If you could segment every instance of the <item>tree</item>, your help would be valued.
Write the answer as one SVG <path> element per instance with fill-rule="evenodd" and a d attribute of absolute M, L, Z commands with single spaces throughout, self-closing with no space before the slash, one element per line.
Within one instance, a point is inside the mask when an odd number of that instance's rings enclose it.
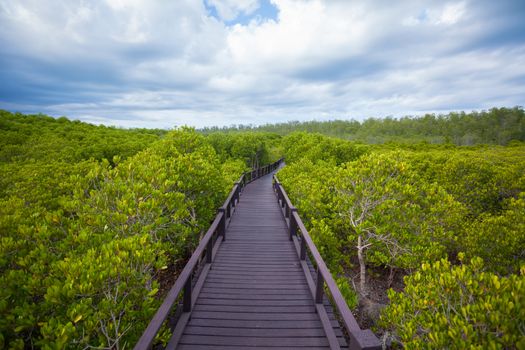
<path fill-rule="evenodd" d="M 417 173 L 412 170 L 405 154 L 399 152 L 381 153 L 373 153 L 363 157 L 356 161 L 345 164 L 337 178 L 335 188 L 337 195 L 335 199 L 335 209 L 346 225 L 348 242 L 356 247 L 360 270 L 360 289 L 362 294 L 367 295 L 366 276 L 366 263 L 390 267 L 389 283 L 391 283 L 396 268 L 408 269 L 413 268 L 426 260 L 433 260 L 443 256 L 455 247 L 453 231 L 463 214 L 462 206 L 436 184 L 429 184 L 420 181 Z"/>

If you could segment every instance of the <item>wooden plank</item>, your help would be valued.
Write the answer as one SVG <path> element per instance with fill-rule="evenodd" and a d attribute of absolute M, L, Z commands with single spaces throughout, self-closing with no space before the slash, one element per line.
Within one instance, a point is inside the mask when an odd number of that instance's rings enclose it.
<path fill-rule="evenodd" d="M 255 293 L 257 293 L 261 290 L 268 290 L 266 289 L 275 290 L 304 290 L 305 282 L 299 282 L 275 283 L 271 284 L 263 281 L 259 282 L 230 283 L 223 283 L 211 282 L 207 281 L 205 285 L 208 288 L 213 288 L 219 290 L 223 288 L 232 288 L 237 290 L 242 293 L 246 290 L 254 290 Z"/>
<path fill-rule="evenodd" d="M 291 249 L 285 249 L 287 248 L 280 249 L 277 247 L 282 247 L 282 244 L 276 246 L 270 251 L 262 251 L 255 249 L 249 250 L 245 248 L 239 248 L 237 249 L 231 245 L 221 251 L 221 257 L 250 257 L 254 256 L 267 257 L 281 256 L 292 257 L 296 257 L 295 252 Z"/>
<path fill-rule="evenodd" d="M 277 289 L 260 289 L 249 291 L 243 290 L 239 290 L 235 288 L 207 288 L 205 285 L 202 290 L 203 294 L 209 293 L 224 294 L 230 294 L 243 296 L 247 297 L 259 295 L 271 296 L 271 295 L 283 297 L 289 295 L 297 297 L 300 296 L 310 296 L 309 292 L 301 288 Z"/>
<path fill-rule="evenodd" d="M 278 314 L 270 313 L 241 313 L 243 312 L 233 313 L 216 312 L 208 311 L 201 311 L 197 312 L 192 312 L 192 318 L 220 319 L 227 320 L 242 320 L 265 321 L 294 321 L 319 320 L 318 316 L 315 312 L 303 313 L 282 313 Z"/>
<path fill-rule="evenodd" d="M 294 306 L 290 305 L 282 306 L 242 306 L 220 305 L 207 305 L 197 304 L 194 308 L 194 312 L 201 311 L 210 311 L 228 313 L 295 313 L 308 313 L 315 312 L 316 308 L 313 306 Z"/>
<path fill-rule="evenodd" d="M 202 290 L 200 296 L 201 298 L 224 299 L 249 300 L 312 300 L 310 293 L 304 293 L 284 294 L 280 293 L 270 294 L 242 294 L 234 291 L 227 293 L 223 293 L 219 291 L 209 290 Z"/>
<path fill-rule="evenodd" d="M 275 265 L 279 266 L 284 265 L 293 265 L 298 266 L 297 261 L 297 257 L 270 257 L 266 258 L 262 257 L 250 257 L 252 258 L 244 257 L 226 257 L 218 256 L 215 261 L 215 264 L 235 264 L 244 266 L 245 265 L 254 265 L 258 266 L 263 265 Z"/>
<path fill-rule="evenodd" d="M 244 266 L 239 266 L 238 264 L 224 263 L 217 263 L 213 265 L 213 269 L 218 270 L 222 269 L 226 270 L 241 271 L 262 271 L 260 272 L 269 271 L 279 272 L 280 271 L 285 272 L 292 271 L 297 272 L 301 272 L 300 264 L 288 264 L 285 266 L 279 266 L 263 265 L 265 266 L 258 265 L 254 265 L 248 264 Z"/>
<path fill-rule="evenodd" d="M 273 271 L 244 271 L 240 269 L 232 270 L 217 270 L 212 268 L 209 274 L 209 278 L 239 278 L 266 278 L 270 277 L 279 278 L 288 278 L 286 277 L 294 278 L 292 277 L 305 278 L 301 275 L 302 276 L 297 276 L 298 270 L 285 271 L 281 271 L 277 274 Z"/>
<path fill-rule="evenodd" d="M 225 336 L 183 335 L 180 341 L 180 344 L 190 344 L 213 345 L 238 346 L 299 346 L 314 347 L 327 346 L 328 344 L 326 337 L 281 337 L 277 338 L 261 337 L 234 337 Z"/>
<path fill-rule="evenodd" d="M 277 337 L 275 338 L 284 337 L 321 337 L 325 335 L 323 329 L 317 328 L 297 328 L 293 329 L 287 328 L 276 328 L 272 329 L 256 328 L 244 329 L 238 328 L 216 327 L 187 326 L 184 333 L 190 335 L 204 335 L 225 336 L 248 337 Z"/>
<path fill-rule="evenodd" d="M 218 327 L 241 328 L 267 328 L 272 329 L 295 328 L 307 329 L 308 328 L 323 328 L 320 320 L 297 320 L 293 321 L 285 320 L 239 320 L 219 319 L 197 318 L 192 318 L 188 325 L 208 327 Z M 341 326 L 335 321 L 331 321 L 332 327 L 334 328 L 338 328 Z"/>
<path fill-rule="evenodd" d="M 217 305 L 240 306 L 309 306 L 314 307 L 314 303 L 309 299 L 301 299 L 283 300 L 279 299 L 275 300 L 256 300 L 230 299 L 224 299 L 204 298 L 201 296 L 198 300 L 197 305 Z"/>
<path fill-rule="evenodd" d="M 327 339 L 332 350 L 339 350 L 340 348 L 339 341 L 336 335 L 331 326 L 330 320 L 327 315 L 323 305 L 321 304 L 316 304 L 316 309 L 319 316 L 323 325 L 323 328 Z"/>
<path fill-rule="evenodd" d="M 299 282 L 306 283 L 306 279 L 302 276 L 298 276 L 294 275 L 290 276 L 279 276 L 269 275 L 263 276 L 243 275 L 239 276 L 233 275 L 228 276 L 220 275 L 216 275 L 212 276 L 208 276 L 207 282 L 222 283 L 264 283 L 273 284 L 287 282 Z"/>
<path fill-rule="evenodd" d="M 229 350 L 233 349 L 260 350 L 293 350 L 316 349 L 329 349 L 329 347 L 298 347 L 290 346 L 292 347 L 282 346 L 271 347 L 251 346 L 235 346 L 205 345 L 183 344 L 176 348 L 182 350 Z"/>

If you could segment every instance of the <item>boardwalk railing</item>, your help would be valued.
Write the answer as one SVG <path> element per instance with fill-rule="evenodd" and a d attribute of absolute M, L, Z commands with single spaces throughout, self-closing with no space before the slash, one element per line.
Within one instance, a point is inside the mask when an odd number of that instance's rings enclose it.
<path fill-rule="evenodd" d="M 192 308 L 208 274 L 216 252 L 221 244 L 226 238 L 226 227 L 237 204 L 245 185 L 260 177 L 268 174 L 277 169 L 282 164 L 283 158 L 278 161 L 243 174 L 233 187 L 223 205 L 218 209 L 218 213 L 209 228 L 172 287 L 158 310 L 135 346 L 134 350 L 144 350 L 149 349 L 164 323 L 173 312 L 179 316 L 173 331 L 173 335 L 168 344 L 167 348 L 174 348 L 183 330 L 190 318 Z M 180 301 L 182 293 L 182 304 Z"/>
<path fill-rule="evenodd" d="M 349 336 L 350 340 L 349 349 L 381 349 L 381 343 L 372 331 L 368 329 L 362 330 L 359 326 L 350 310 L 330 272 L 303 223 L 295 207 L 291 202 L 284 188 L 274 174 L 274 190 L 276 193 L 285 217 L 289 228 L 290 240 L 293 240 L 309 285 L 318 312 L 321 316 L 326 312 L 323 305 L 323 299 L 325 288 L 329 292 L 332 301 Z M 307 250 L 317 269 L 315 282 L 307 262 L 308 257 Z M 328 324 L 324 327 L 332 347 L 336 347 L 335 342 L 336 342 L 335 335 L 330 336 L 328 333 L 332 327 Z M 322 323 L 329 322 L 326 317 L 321 317 Z"/>

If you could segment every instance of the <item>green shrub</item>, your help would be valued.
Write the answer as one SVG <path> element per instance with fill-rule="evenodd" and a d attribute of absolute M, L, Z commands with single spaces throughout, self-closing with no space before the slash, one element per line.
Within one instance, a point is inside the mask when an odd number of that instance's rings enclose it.
<path fill-rule="evenodd" d="M 405 288 L 403 292 L 389 291 L 390 305 L 382 311 L 379 325 L 389 332 L 396 341 L 407 349 L 485 349 L 510 349 L 514 348 L 523 349 L 525 345 L 525 267 L 522 267 L 520 275 L 512 275 L 502 278 L 492 273 L 484 272 L 482 259 L 474 257 L 468 265 L 452 266 L 448 260 L 441 260 L 431 264 L 423 264 L 420 270 L 405 278 Z"/>

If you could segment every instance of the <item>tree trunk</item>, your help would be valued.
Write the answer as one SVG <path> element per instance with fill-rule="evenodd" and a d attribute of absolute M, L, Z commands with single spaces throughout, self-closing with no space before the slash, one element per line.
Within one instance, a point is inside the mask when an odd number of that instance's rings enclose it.
<path fill-rule="evenodd" d="M 360 292 L 363 296 L 367 296 L 366 275 L 366 267 L 364 259 L 363 252 L 364 248 L 362 244 L 362 240 L 361 236 L 358 236 L 358 243 L 357 247 L 358 253 L 358 257 L 360 268 Z"/>

